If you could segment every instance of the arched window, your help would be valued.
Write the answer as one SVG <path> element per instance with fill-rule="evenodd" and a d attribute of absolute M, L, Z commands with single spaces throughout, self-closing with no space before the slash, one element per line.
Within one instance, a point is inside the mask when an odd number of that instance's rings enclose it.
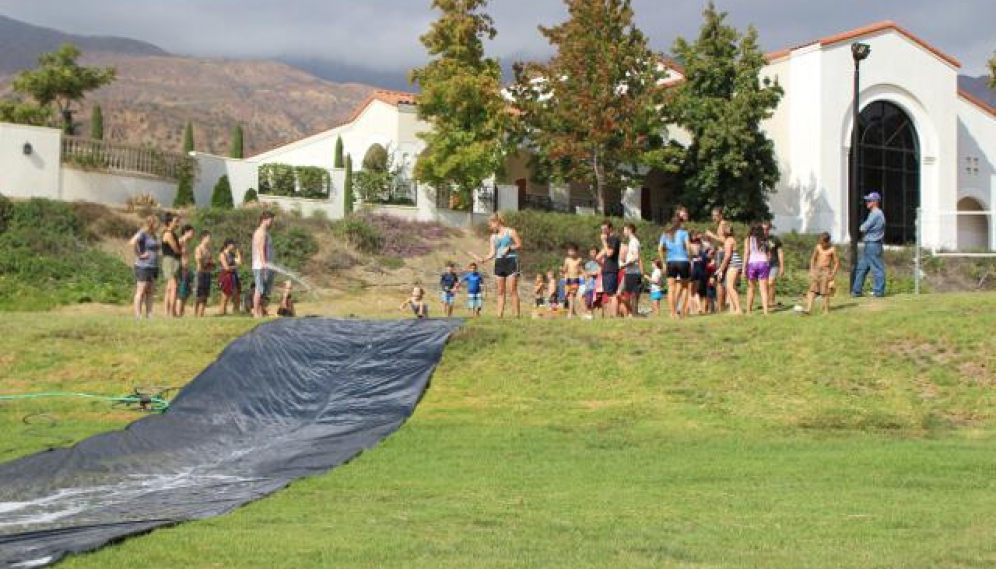
<path fill-rule="evenodd" d="M 885 242 L 891 244 L 907 244 L 915 241 L 916 211 L 920 204 L 920 162 L 919 141 L 916 130 L 909 116 L 897 105 L 884 101 L 877 101 L 866 106 L 860 115 L 859 130 L 859 185 L 861 196 L 873 191 L 879 191 L 883 197 L 881 205 L 887 221 Z"/>

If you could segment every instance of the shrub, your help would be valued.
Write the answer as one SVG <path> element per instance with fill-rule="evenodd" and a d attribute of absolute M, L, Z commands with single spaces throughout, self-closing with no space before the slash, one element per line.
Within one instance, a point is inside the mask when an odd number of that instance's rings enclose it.
<path fill-rule="evenodd" d="M 145 217 L 149 215 L 155 210 L 159 209 L 161 206 L 155 196 L 150 193 L 131 195 L 126 201 L 126 208 L 129 213 L 138 213 L 141 217 Z"/>
<path fill-rule="evenodd" d="M 195 199 L 193 185 L 193 176 L 181 176 L 178 185 L 177 193 L 173 205 L 176 208 L 181 208 L 195 205 Z"/>
<path fill-rule="evenodd" d="M 129 298 L 132 282 L 128 266 L 115 257 L 101 251 L 92 245 L 84 222 L 77 213 L 94 214 L 96 207 L 82 207 L 71 204 L 35 198 L 24 202 L 10 203 L 8 223 L 5 230 L 0 235 L 0 273 L 4 281 L 0 289 L 0 308 L 31 309 L 45 309 L 61 304 L 84 302 L 123 303 Z"/>
<path fill-rule="evenodd" d="M 383 238 L 377 229 L 360 216 L 351 215 L 335 223 L 332 228 L 334 234 L 362 252 L 372 254 L 380 253 L 383 245 Z"/>
<path fill-rule="evenodd" d="M 138 229 L 139 223 L 133 220 L 127 219 L 119 215 L 108 212 L 108 214 L 96 219 L 93 224 L 89 226 L 92 233 L 97 239 L 111 238 L 114 239 L 129 239 L 134 236 Z"/>
<path fill-rule="evenodd" d="M 258 203 L 258 195 L 255 189 L 249 188 L 245 193 L 243 197 L 243 203 Z"/>
<path fill-rule="evenodd" d="M 296 191 L 296 179 L 294 167 L 290 165 L 274 163 L 272 164 L 264 164 L 259 167 L 259 194 L 278 196 L 294 196 Z"/>
<path fill-rule="evenodd" d="M 313 199 L 326 199 L 329 197 L 331 188 L 331 177 L 327 170 L 317 167 L 301 166 L 295 168 L 298 185 L 298 197 Z"/>
<path fill-rule="evenodd" d="M 7 229 L 13 214 L 13 203 L 7 198 L 0 193 L 0 235 Z"/>
<path fill-rule="evenodd" d="M 215 186 L 212 194 L 211 207 L 221 209 L 231 209 L 234 207 L 231 186 L 227 175 L 223 175 L 219 179 Z"/>
<path fill-rule="evenodd" d="M 275 224 L 271 233 L 276 263 L 290 268 L 294 270 L 300 270 L 318 251 L 318 244 L 312 233 L 301 225 Z"/>
<path fill-rule="evenodd" d="M 367 151 L 362 162 L 363 171 L 384 171 L 388 169 L 389 154 L 386 148 L 380 144 L 374 143 Z"/>

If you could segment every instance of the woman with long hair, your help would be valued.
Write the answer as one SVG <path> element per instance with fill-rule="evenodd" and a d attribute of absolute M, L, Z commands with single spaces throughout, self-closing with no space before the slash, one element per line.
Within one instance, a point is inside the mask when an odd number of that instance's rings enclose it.
<path fill-rule="evenodd" d="M 132 238 L 129 243 L 134 250 L 136 258 L 134 265 L 136 280 L 136 290 L 133 303 L 135 318 L 143 317 L 149 318 L 152 314 L 156 280 L 159 272 L 159 254 L 161 246 L 156 237 L 157 219 L 154 215 L 148 217 L 144 225 Z"/>
<path fill-rule="evenodd" d="M 691 271 L 689 233 L 684 228 L 684 219 L 682 215 L 676 214 L 670 227 L 662 233 L 659 243 L 659 254 L 666 259 L 667 292 L 668 304 L 671 318 L 677 318 L 687 316 L 689 310 L 691 294 Z"/>
<path fill-rule="evenodd" d="M 746 273 L 748 285 L 747 303 L 746 310 L 747 314 L 751 314 L 755 295 L 755 288 L 760 288 L 760 293 L 762 305 L 762 311 L 766 316 L 769 312 L 768 293 L 769 253 L 766 236 L 763 228 L 759 224 L 751 227 L 750 231 L 744 242 L 744 259 L 746 259 Z"/>
<path fill-rule="evenodd" d="M 743 266 L 743 262 L 737 249 L 737 244 L 732 226 L 727 220 L 720 223 L 720 234 L 723 244 L 723 260 L 718 271 L 717 282 L 724 284 L 726 298 L 732 314 L 742 314 L 737 287 L 737 283 Z"/>
<path fill-rule="evenodd" d="M 519 252 L 522 247 L 522 241 L 516 230 L 507 226 L 503 216 L 496 212 L 489 217 L 489 225 L 491 233 L 489 239 L 489 251 L 486 257 L 473 256 L 479 264 L 494 259 L 494 273 L 496 280 L 498 316 L 503 318 L 506 300 L 506 294 L 511 297 L 512 307 L 516 317 L 520 317 L 520 304 L 517 287 L 518 278 L 520 274 L 519 261 Z"/>

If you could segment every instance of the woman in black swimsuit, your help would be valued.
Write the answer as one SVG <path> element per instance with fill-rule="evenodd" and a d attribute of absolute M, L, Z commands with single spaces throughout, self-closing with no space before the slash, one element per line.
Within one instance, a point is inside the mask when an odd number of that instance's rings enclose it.
<path fill-rule="evenodd" d="M 489 239 L 489 254 L 483 258 L 473 255 L 479 264 L 491 259 L 495 259 L 494 272 L 496 279 L 498 316 L 503 317 L 506 298 L 506 289 L 511 298 L 513 310 L 516 317 L 520 317 L 520 304 L 517 287 L 518 278 L 520 274 L 519 265 L 519 252 L 522 246 L 522 241 L 515 229 L 506 226 L 504 218 L 498 213 L 493 213 L 489 220 L 489 226 L 492 233 Z"/>

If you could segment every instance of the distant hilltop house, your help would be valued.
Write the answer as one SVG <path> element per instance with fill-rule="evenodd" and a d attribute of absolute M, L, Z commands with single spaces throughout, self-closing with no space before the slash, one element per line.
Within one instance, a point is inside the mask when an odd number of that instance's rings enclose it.
<path fill-rule="evenodd" d="M 886 240 L 891 243 L 911 243 L 916 232 L 916 209 L 923 209 L 922 238 L 926 246 L 964 249 L 994 249 L 996 242 L 992 216 L 958 216 L 953 213 L 996 210 L 996 107 L 959 87 L 959 62 L 893 22 L 882 22 L 770 54 L 762 76 L 779 82 L 786 94 L 772 117 L 763 126 L 774 143 L 782 177 L 770 204 L 779 231 L 829 232 L 837 242 L 847 241 L 854 65 L 850 44 L 861 41 L 871 47 L 871 56 L 861 64 L 858 179 L 861 193 L 880 191 L 888 224 Z M 417 118 L 415 94 L 376 90 L 342 125 L 244 160 L 196 153 L 200 168 L 195 190 L 198 205 L 209 203 L 212 188 L 222 175 L 228 175 L 236 204 L 248 189 L 258 189 L 261 199 L 306 212 L 321 208 L 333 219 L 344 216 L 344 169 L 333 167 L 338 140 L 358 172 L 369 155 L 388 156 L 397 174 L 390 188 L 364 205 L 375 210 L 412 219 L 467 223 L 467 211 L 456 211 L 453 196 L 422 186 L 413 179 L 414 166 L 426 145 L 417 135 L 432 127 Z M 85 173 L 100 180 L 87 179 L 70 164 L 60 170 L 59 150 L 68 150 L 57 131 L 0 124 L 0 193 L 113 202 L 141 185 L 120 182 L 122 174 Z M 472 210 L 481 217 L 493 210 L 539 208 L 571 212 L 595 212 L 592 190 L 579 184 L 551 185 L 534 182 L 528 154 L 510 155 L 502 173 L 476 193 Z M 625 190 L 612 210 L 628 217 L 663 221 L 674 207 L 675 177 L 653 170 L 647 172 L 642 185 Z M 301 199 L 304 179 L 313 180 L 315 171 L 323 172 L 328 197 Z M 155 185 L 165 204 L 172 203 L 169 184 L 145 175 L 137 181 Z M 671 66 L 668 85 L 680 84 L 684 79 L 680 65 Z M 681 131 L 669 133 L 681 143 L 688 139 Z"/>

